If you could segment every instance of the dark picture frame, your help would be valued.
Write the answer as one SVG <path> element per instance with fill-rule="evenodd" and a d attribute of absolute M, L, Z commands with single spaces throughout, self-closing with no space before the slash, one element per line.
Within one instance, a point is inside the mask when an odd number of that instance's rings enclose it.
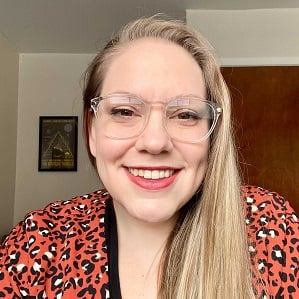
<path fill-rule="evenodd" d="M 38 167 L 38 171 L 77 171 L 77 159 L 78 125 L 78 116 L 40 116 L 39 121 L 39 148 Z"/>

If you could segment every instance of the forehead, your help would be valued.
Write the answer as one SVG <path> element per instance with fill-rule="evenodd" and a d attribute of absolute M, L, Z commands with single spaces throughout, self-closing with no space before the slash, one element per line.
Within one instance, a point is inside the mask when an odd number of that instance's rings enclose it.
<path fill-rule="evenodd" d="M 204 96 L 205 90 L 203 76 L 202 72 L 196 61 L 188 51 L 176 44 L 166 40 L 145 38 L 125 44 L 111 59 L 110 63 L 108 64 L 104 80 L 102 93 L 104 94 L 123 91 L 149 97 L 154 96 L 168 96 L 170 97 L 182 94 L 194 94 L 200 96 Z"/>

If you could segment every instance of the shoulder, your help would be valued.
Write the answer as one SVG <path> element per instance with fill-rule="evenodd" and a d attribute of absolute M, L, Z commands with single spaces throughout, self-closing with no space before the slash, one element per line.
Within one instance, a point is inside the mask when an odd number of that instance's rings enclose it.
<path fill-rule="evenodd" d="M 105 230 L 106 202 L 110 197 L 107 191 L 103 190 L 81 196 L 65 201 L 57 201 L 40 210 L 34 211 L 26 215 L 23 221 L 18 224 L 7 237 L 0 247 L 0 288 L 5 285 L 9 289 L 13 288 L 15 293 L 29 295 L 28 291 L 35 295 L 43 293 L 47 281 L 56 287 L 50 290 L 51 297 L 58 298 L 61 294 L 64 285 L 68 284 L 67 292 L 70 297 L 77 297 L 77 292 L 83 291 L 91 282 L 99 288 L 99 292 L 104 292 L 108 281 L 107 270 L 107 255 Z M 11 286 L 9 282 L 9 276 L 16 282 Z M 28 285 L 29 281 L 35 281 L 34 285 Z M 80 287 L 76 284 L 80 281 Z"/>
<path fill-rule="evenodd" d="M 104 209 L 105 207 L 106 200 L 110 198 L 109 193 L 104 190 L 100 190 L 91 193 L 71 198 L 70 200 L 60 201 L 56 201 L 50 204 L 43 209 L 34 211 L 28 214 L 27 217 L 31 215 L 37 215 L 35 216 L 43 215 L 47 215 L 50 217 L 57 219 L 64 215 L 70 215 L 80 217 L 84 217 L 95 211 L 99 209 Z"/>
<path fill-rule="evenodd" d="M 75 222 L 83 224 L 85 222 L 90 222 L 95 219 L 95 215 L 104 223 L 106 200 L 110 198 L 109 193 L 104 190 L 100 190 L 95 192 L 75 197 L 69 200 L 57 201 L 49 204 L 43 209 L 33 211 L 27 214 L 21 222 L 17 225 L 14 228 L 10 234 L 10 237 L 21 232 L 21 228 L 26 233 L 31 233 L 39 229 L 39 235 L 43 236 L 48 234 L 51 232 L 59 230 L 66 233 Z M 102 215 L 103 219 L 101 219 Z"/>
<path fill-rule="evenodd" d="M 248 186 L 244 186 L 242 189 L 243 199 L 245 207 L 246 221 L 247 228 L 253 240 L 257 242 L 266 238 L 275 242 L 281 241 L 287 237 L 290 238 L 291 242 L 295 244 L 298 240 L 299 224 L 296 214 L 288 202 L 281 196 L 278 193 L 267 190 L 260 187 Z M 291 238 L 294 237 L 294 240 Z"/>
<path fill-rule="evenodd" d="M 257 229 L 257 227 L 265 227 L 271 225 L 272 227 L 276 227 L 281 230 L 282 233 L 287 233 L 286 229 L 287 225 L 294 226 L 298 226 L 298 219 L 294 211 L 288 202 L 282 196 L 275 192 L 270 191 L 260 187 L 250 186 L 243 186 L 242 189 L 243 201 L 244 201 L 246 217 L 246 224 L 250 226 L 251 225 L 255 225 Z"/>
<path fill-rule="evenodd" d="M 61 239 L 71 237 L 72 234 L 76 235 L 80 235 L 88 230 L 93 226 L 98 226 L 104 228 L 106 206 L 106 202 L 110 197 L 109 193 L 104 190 L 101 190 L 84 195 L 75 197 L 69 200 L 61 201 L 56 201 L 48 205 L 43 209 L 33 211 L 27 214 L 21 222 L 14 227 L 8 237 L 12 240 L 16 238 L 18 239 L 28 237 L 34 235 L 35 239 L 47 238 L 51 235 L 56 235 L 65 236 Z"/>
<path fill-rule="evenodd" d="M 250 207 L 252 212 L 262 211 L 267 210 L 274 210 L 278 211 L 282 210 L 286 210 L 287 206 L 287 203 L 285 199 L 277 193 L 272 191 L 270 191 L 261 187 L 251 186 L 246 185 L 242 187 L 242 192 L 245 203 L 248 207 Z"/>
<path fill-rule="evenodd" d="M 298 274 L 299 270 L 299 226 L 298 219 L 294 211 L 286 200 L 277 193 L 259 187 L 249 186 L 244 186 L 242 189 L 246 218 L 246 225 L 249 238 L 249 249 L 251 254 L 252 262 L 258 270 L 265 285 L 267 285 L 268 291 L 271 296 L 278 296 L 274 298 L 285 298 L 289 294 L 291 298 L 298 298 L 299 294 L 298 286 L 299 280 Z"/>

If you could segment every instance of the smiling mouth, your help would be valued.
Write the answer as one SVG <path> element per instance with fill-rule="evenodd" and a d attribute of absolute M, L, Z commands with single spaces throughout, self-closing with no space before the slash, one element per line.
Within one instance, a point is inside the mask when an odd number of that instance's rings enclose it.
<path fill-rule="evenodd" d="M 156 180 L 170 177 L 174 174 L 175 170 L 173 169 L 168 169 L 160 170 L 162 169 L 156 170 L 142 169 L 132 168 L 128 168 L 129 172 L 134 176 L 137 177 L 141 177 L 147 179 L 151 179 Z"/>

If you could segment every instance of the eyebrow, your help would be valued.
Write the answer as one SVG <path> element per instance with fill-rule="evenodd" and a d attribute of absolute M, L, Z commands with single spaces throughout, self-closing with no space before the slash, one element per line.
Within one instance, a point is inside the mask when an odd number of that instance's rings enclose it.
<path fill-rule="evenodd" d="M 127 91 L 119 90 L 120 91 L 115 91 L 102 96 L 105 97 L 115 95 L 124 95 L 128 96 L 135 97 L 142 100 L 146 102 L 148 102 L 148 100 L 141 96 L 137 94 L 132 93 Z M 167 100 L 167 101 L 179 98 L 189 97 L 194 98 L 206 99 L 206 96 L 204 96 L 196 94 L 189 93 L 187 94 L 181 94 L 171 97 L 160 99 L 158 100 Z"/>

